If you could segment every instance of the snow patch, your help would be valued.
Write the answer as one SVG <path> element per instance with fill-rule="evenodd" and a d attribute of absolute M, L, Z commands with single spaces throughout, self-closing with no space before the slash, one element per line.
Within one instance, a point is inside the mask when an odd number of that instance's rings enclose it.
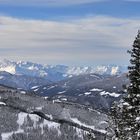
<path fill-rule="evenodd" d="M 26 94 L 26 92 L 24 91 L 20 91 L 21 94 Z"/>
<path fill-rule="evenodd" d="M 35 89 L 39 87 L 40 86 L 34 86 L 30 89 Z"/>
<path fill-rule="evenodd" d="M 140 122 L 140 117 L 136 117 L 136 121 L 139 122 Z"/>
<path fill-rule="evenodd" d="M 48 99 L 48 96 L 46 96 L 42 98 L 47 99 Z"/>
<path fill-rule="evenodd" d="M 56 100 L 53 100 L 53 102 L 59 102 L 57 103 L 63 102 L 58 99 L 54 99 Z"/>
<path fill-rule="evenodd" d="M 40 89 L 34 89 L 34 92 L 38 91 Z"/>
<path fill-rule="evenodd" d="M 125 102 L 124 101 L 123 105 L 128 106 L 129 106 L 129 103 Z"/>
<path fill-rule="evenodd" d="M 4 79 L 4 76 L 0 76 L 0 80 Z"/>
<path fill-rule="evenodd" d="M 53 118 L 53 116 L 51 115 L 45 114 L 45 116 L 46 116 L 52 120 Z"/>
<path fill-rule="evenodd" d="M 43 106 L 39 107 L 36 107 L 37 110 L 42 110 Z"/>
<path fill-rule="evenodd" d="M 94 88 L 89 91 L 91 91 L 95 92 L 93 91 L 100 91 L 98 92 L 102 91 L 102 89 Z"/>
<path fill-rule="evenodd" d="M 7 105 L 3 102 L 0 102 L 0 105 Z"/>
<path fill-rule="evenodd" d="M 41 129 L 43 126 L 48 126 L 49 129 L 53 129 L 57 130 L 59 136 L 60 134 L 61 136 L 60 125 L 59 123 L 52 122 L 47 120 L 43 120 L 45 121 L 40 125 Z"/>
<path fill-rule="evenodd" d="M 87 95 L 90 95 L 92 93 L 90 92 L 87 92 L 83 94 Z"/>
<path fill-rule="evenodd" d="M 83 123 L 76 118 L 71 118 L 71 120 L 75 123 L 80 124 L 78 125 L 82 126 L 93 129 L 94 130 L 95 130 L 95 126 L 93 126 L 87 125 Z"/>
<path fill-rule="evenodd" d="M 89 128 L 93 130 L 95 130 L 102 133 L 106 133 L 106 130 L 98 129 L 94 128 L 96 127 L 91 125 L 85 125 L 87 124 L 83 123 L 76 118 L 71 118 L 72 121 L 80 125 L 81 126 L 83 126 Z"/>
<path fill-rule="evenodd" d="M 66 92 L 67 91 L 61 91 L 63 92 L 58 92 L 58 94 L 62 94 Z"/>
<path fill-rule="evenodd" d="M 21 129 L 22 124 L 23 126 L 24 120 L 27 116 L 27 114 L 25 113 L 20 113 L 18 114 L 18 118 L 17 122 L 19 126 L 18 130 L 16 131 L 15 131 L 4 133 L 1 134 L 2 140 L 8 140 L 10 136 L 12 136 L 13 133 L 17 134 L 18 133 L 23 133 L 24 131 L 25 130 Z"/>
<path fill-rule="evenodd" d="M 111 74 L 112 75 L 116 75 L 118 73 L 119 69 L 119 67 L 112 67 Z"/>
<path fill-rule="evenodd" d="M 42 88 L 45 90 L 48 88 L 46 87 Z"/>
<path fill-rule="evenodd" d="M 5 71 L 12 74 L 16 74 L 15 66 L 9 65 L 11 66 L 8 66 L 0 67 L 0 71 Z"/>
<path fill-rule="evenodd" d="M 67 98 L 61 98 L 62 101 L 67 101 Z"/>
<path fill-rule="evenodd" d="M 101 91 L 103 92 L 100 92 L 100 95 L 104 96 L 108 95 L 114 97 L 119 97 L 121 95 L 116 93 L 115 92 L 111 93 L 105 91 Z"/>
<path fill-rule="evenodd" d="M 13 132 L 6 132 L 8 133 L 3 133 L 1 134 L 2 140 L 8 140 L 9 137 L 12 136 Z"/>
<path fill-rule="evenodd" d="M 57 86 L 52 86 L 47 89 L 49 90 L 55 88 Z"/>
<path fill-rule="evenodd" d="M 18 114 L 18 118 L 17 122 L 19 126 L 22 126 L 26 117 L 27 117 L 27 113 L 20 113 Z"/>

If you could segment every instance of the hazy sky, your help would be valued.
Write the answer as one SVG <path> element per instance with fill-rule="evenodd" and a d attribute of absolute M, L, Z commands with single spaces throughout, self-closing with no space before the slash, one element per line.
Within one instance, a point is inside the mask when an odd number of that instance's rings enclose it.
<path fill-rule="evenodd" d="M 140 29 L 140 0 L 0 0 L 0 60 L 4 59 L 4 58 L 17 61 L 22 60 L 26 61 L 26 60 L 40 63 L 51 64 L 81 65 L 113 64 L 117 64 L 121 65 L 128 64 L 129 56 L 126 51 L 130 49 L 137 33 L 137 30 Z"/>

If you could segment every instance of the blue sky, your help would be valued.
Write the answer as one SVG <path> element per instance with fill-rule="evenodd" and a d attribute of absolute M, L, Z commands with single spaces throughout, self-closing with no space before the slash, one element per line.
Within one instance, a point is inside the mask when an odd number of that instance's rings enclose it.
<path fill-rule="evenodd" d="M 129 48 L 130 49 L 137 32 L 139 28 L 140 18 L 140 1 L 130 0 L 74 0 L 76 1 L 68 0 L 20 0 L 20 2 L 17 0 L 0 0 L 0 30 L 1 28 L 0 37 L 0 51 L 1 59 L 7 58 L 5 59 L 32 61 L 40 63 L 55 64 L 78 65 L 86 65 L 109 64 L 116 64 L 123 65 L 128 64 L 129 56 L 126 52 Z"/>
<path fill-rule="evenodd" d="M 18 4 L 19 5 L 13 4 L 1 4 L 0 7 L 0 13 L 3 13 L 7 15 L 20 18 L 43 19 L 64 20 L 64 18 L 74 18 L 86 16 L 91 15 L 106 15 L 118 17 L 127 18 L 134 18 L 138 17 L 139 19 L 140 14 L 139 12 L 140 2 L 127 1 L 119 0 L 107 0 L 109 1 L 98 2 L 88 3 L 76 5 L 66 5 L 54 6 L 42 5 L 36 6 L 38 5 L 28 5 L 28 2 L 26 5 L 22 5 Z"/>

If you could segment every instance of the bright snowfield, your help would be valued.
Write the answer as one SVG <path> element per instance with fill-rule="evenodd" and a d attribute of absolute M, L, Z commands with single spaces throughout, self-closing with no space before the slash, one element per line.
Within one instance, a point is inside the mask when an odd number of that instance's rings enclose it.
<path fill-rule="evenodd" d="M 5 103 L 0 101 L 0 105 L 7 105 Z M 1 100 L 1 95 L 0 98 Z"/>
<path fill-rule="evenodd" d="M 111 93 L 104 91 L 103 91 L 99 93 L 101 94 L 99 95 L 108 95 L 114 97 L 118 97 L 122 94 L 114 93 L 116 92 Z"/>
<path fill-rule="evenodd" d="M 98 93 L 103 96 L 108 96 L 106 95 L 114 97 L 118 97 L 122 94 L 114 93 L 116 92 L 110 93 L 111 92 L 101 91 L 103 92 Z M 95 93 L 93 92 L 88 92 L 84 93 L 86 95 L 90 95 Z"/>
<path fill-rule="evenodd" d="M 114 92 L 110 93 L 110 92 L 103 91 L 103 89 L 93 88 L 95 89 L 91 89 L 90 91 L 95 92 L 95 91 L 100 92 L 99 94 L 103 96 L 109 95 L 110 96 L 115 97 L 119 97 L 121 95 L 119 94 Z M 87 92 L 87 94 L 85 92 L 85 95 L 88 95 L 92 93 L 91 92 Z M 113 88 L 114 88 L 114 87 L 113 86 Z"/>
<path fill-rule="evenodd" d="M 0 105 L 7 105 L 3 102 L 0 102 Z"/>

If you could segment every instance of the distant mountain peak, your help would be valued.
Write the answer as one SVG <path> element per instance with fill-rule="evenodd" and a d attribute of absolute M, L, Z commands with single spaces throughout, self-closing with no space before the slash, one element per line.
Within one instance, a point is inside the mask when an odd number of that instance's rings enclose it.
<path fill-rule="evenodd" d="M 68 77 L 76 76 L 85 74 L 89 74 L 94 73 L 102 75 L 116 75 L 121 74 L 127 71 L 127 67 L 126 66 L 108 65 L 100 65 L 95 67 L 93 66 L 80 66 L 82 67 L 76 66 L 73 67 L 73 66 L 57 65 L 45 65 L 29 62 L 23 61 L 13 62 L 15 61 L 10 61 L 6 59 L 5 59 L 1 62 L 0 63 L 0 71 L 4 71 L 8 72 L 12 74 L 16 74 L 25 75 L 36 77 L 42 77 L 50 80 L 51 81 L 57 81 L 62 80 Z"/>

